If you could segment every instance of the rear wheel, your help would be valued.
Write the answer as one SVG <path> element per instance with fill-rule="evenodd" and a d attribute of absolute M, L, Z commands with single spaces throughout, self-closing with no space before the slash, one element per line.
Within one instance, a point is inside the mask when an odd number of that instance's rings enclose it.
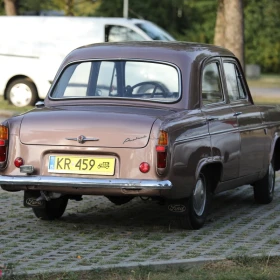
<path fill-rule="evenodd" d="M 7 98 L 10 103 L 18 107 L 22 107 L 30 105 L 34 105 L 36 101 L 38 98 L 37 90 L 33 82 L 32 82 L 27 79 L 21 78 L 23 79 L 17 79 L 10 83 L 7 88 Z"/>
<path fill-rule="evenodd" d="M 262 204 L 266 204 L 270 203 L 273 199 L 274 190 L 275 184 L 275 172 L 274 165 L 273 161 L 272 161 L 269 166 L 266 175 L 261 179 L 254 183 L 254 198 L 256 202 Z"/>
<path fill-rule="evenodd" d="M 201 173 L 198 178 L 194 189 L 191 197 L 185 200 L 186 212 L 181 215 L 180 220 L 182 228 L 187 229 L 200 229 L 204 225 L 208 213 L 211 200 L 211 196 L 209 182 L 205 176 Z"/>
<path fill-rule="evenodd" d="M 127 196 L 106 196 L 110 201 L 116 205 L 121 205 L 127 203 L 133 199 L 135 197 Z"/>
<path fill-rule="evenodd" d="M 41 219 L 44 220 L 50 220 L 59 219 L 64 213 L 68 203 L 68 198 L 66 197 L 60 197 L 60 198 L 49 200 L 51 201 L 46 201 L 46 204 L 44 208 L 33 208 L 33 211 L 36 217 Z"/>

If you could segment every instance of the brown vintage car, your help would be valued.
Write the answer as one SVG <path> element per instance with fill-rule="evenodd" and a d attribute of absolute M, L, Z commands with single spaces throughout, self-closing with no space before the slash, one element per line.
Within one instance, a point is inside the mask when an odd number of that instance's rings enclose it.
<path fill-rule="evenodd" d="M 99 44 L 82 47 L 71 52 L 63 62 L 45 101 L 38 104 L 35 109 L 7 120 L 0 126 L 0 183 L 3 190 L 10 191 L 24 190 L 24 205 L 32 207 L 37 218 L 48 220 L 59 218 L 63 215 L 69 199 L 81 200 L 82 195 L 103 195 L 117 205 L 128 202 L 136 196 L 147 197 L 164 202 L 169 210 L 179 215 L 182 228 L 200 229 L 205 222 L 213 194 L 250 183 L 254 189 L 254 197 L 257 203 L 270 203 L 273 197 L 276 170 L 280 170 L 280 112 L 275 106 L 258 106 L 254 104 L 238 60 L 227 50 L 215 46 L 192 43 L 174 42 L 131 42 L 129 43 Z"/>

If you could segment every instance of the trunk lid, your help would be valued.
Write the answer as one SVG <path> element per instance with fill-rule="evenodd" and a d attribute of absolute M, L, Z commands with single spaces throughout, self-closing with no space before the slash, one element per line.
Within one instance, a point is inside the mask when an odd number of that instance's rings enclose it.
<path fill-rule="evenodd" d="M 32 145 L 69 146 L 107 147 L 120 148 L 141 148 L 147 145 L 149 139 L 152 126 L 155 121 L 158 117 L 170 114 L 171 110 L 162 109 L 116 106 L 92 106 L 90 107 L 67 107 L 56 109 L 45 108 L 41 109 L 36 109 L 24 115 L 21 126 L 20 133 L 20 139 L 23 144 Z M 82 143 L 77 142 L 84 136 L 89 140 Z"/>

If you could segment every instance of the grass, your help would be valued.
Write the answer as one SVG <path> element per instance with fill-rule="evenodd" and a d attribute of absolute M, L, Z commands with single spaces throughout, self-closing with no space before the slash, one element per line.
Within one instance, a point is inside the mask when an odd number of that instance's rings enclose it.
<path fill-rule="evenodd" d="M 272 97 L 266 96 L 257 96 L 253 97 L 254 103 L 258 105 L 279 105 L 280 103 L 280 91 L 279 94 L 279 98 Z"/>
<path fill-rule="evenodd" d="M 82 279 L 87 280 L 91 279 L 106 280 L 178 280 L 190 280 L 194 279 L 201 280 L 231 280 L 235 279 L 250 280 L 274 280 L 279 279 L 280 271 L 280 257 L 273 257 L 251 258 L 247 256 L 238 256 L 234 258 L 215 262 L 209 262 L 202 265 L 190 267 L 188 266 L 173 267 L 163 266 L 160 271 L 150 267 L 140 267 L 136 269 L 129 269 L 123 270 L 117 269 L 102 271 L 104 270 L 98 270 L 75 272 L 64 272 L 53 274 L 28 275 L 17 276 L 13 274 L 11 269 L 10 274 L 4 275 L 3 280 L 7 279 L 18 280 L 50 280 L 54 279 L 59 280 L 75 280 Z"/>
<path fill-rule="evenodd" d="M 263 74 L 259 79 L 247 79 L 247 80 L 249 87 L 253 87 L 268 88 L 280 88 L 280 75 Z"/>
<path fill-rule="evenodd" d="M 6 100 L 4 100 L 1 96 L 0 101 L 0 110 L 7 110 L 12 111 L 16 113 L 22 113 L 27 111 L 35 107 L 32 106 L 20 107 L 17 107 L 11 104 Z"/>

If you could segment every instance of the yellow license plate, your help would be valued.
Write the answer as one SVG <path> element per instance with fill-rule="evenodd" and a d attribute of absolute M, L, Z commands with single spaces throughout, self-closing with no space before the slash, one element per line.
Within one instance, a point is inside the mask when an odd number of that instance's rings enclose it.
<path fill-rule="evenodd" d="M 83 174 L 109 175 L 114 175 L 115 165 L 115 158 L 108 158 L 90 157 L 68 156 L 50 156 L 49 159 L 48 172 L 59 173 Z"/>

